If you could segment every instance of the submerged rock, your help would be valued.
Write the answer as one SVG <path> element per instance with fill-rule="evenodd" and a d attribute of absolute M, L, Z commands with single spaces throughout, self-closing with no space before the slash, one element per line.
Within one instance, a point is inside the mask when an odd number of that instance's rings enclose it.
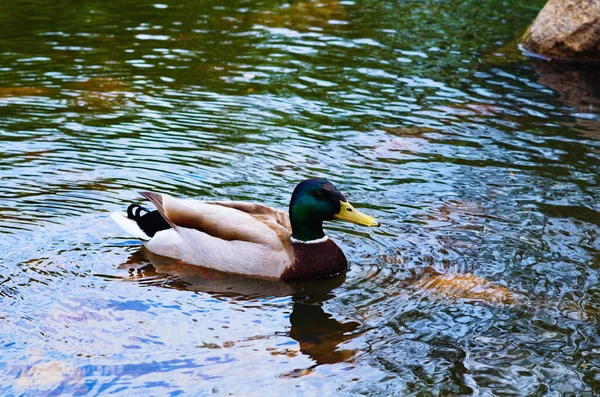
<path fill-rule="evenodd" d="M 549 0 L 525 34 L 522 43 L 523 47 L 528 51 L 548 57 L 555 58 L 586 59 L 600 59 L 600 0 Z"/>
<path fill-rule="evenodd" d="M 579 62 L 549 61 L 538 59 L 531 59 L 530 64 L 535 71 L 539 76 L 538 82 L 543 85 L 561 93 L 561 98 L 565 105 L 576 108 L 580 111 L 593 112 L 600 112 L 600 62 Z"/>
<path fill-rule="evenodd" d="M 435 296 L 456 299 L 463 299 L 481 301 L 493 304 L 502 304 L 512 306 L 518 306 L 519 302 L 515 293 L 500 285 L 494 284 L 482 278 L 470 273 L 460 274 L 434 274 L 419 280 L 412 286 L 418 288 L 424 292 L 428 292 Z"/>

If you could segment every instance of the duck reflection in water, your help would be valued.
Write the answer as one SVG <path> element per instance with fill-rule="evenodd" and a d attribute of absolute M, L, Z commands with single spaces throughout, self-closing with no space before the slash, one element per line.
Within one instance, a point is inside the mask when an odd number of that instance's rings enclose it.
<path fill-rule="evenodd" d="M 143 284 L 211 294 L 214 298 L 226 298 L 244 301 L 276 297 L 292 296 L 293 304 L 290 319 L 291 327 L 288 335 L 299 343 L 300 352 L 314 360 L 316 365 L 337 363 L 349 360 L 356 354 L 356 350 L 337 350 L 340 344 L 359 335 L 356 331 L 360 324 L 353 321 L 341 323 L 323 310 L 323 303 L 335 296 L 333 290 L 342 285 L 345 279 L 344 275 L 327 280 L 297 283 L 285 283 L 239 276 L 184 264 L 179 261 L 155 255 L 143 247 L 119 267 L 130 270 L 129 279 Z M 278 330 L 273 330 L 275 335 Z"/>

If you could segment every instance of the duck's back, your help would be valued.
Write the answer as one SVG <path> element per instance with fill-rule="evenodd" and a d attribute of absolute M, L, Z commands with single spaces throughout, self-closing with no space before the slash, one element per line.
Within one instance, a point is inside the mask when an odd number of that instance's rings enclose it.
<path fill-rule="evenodd" d="M 180 200 L 166 195 L 144 192 L 143 196 L 150 200 L 170 227 L 157 232 L 152 236 L 147 236 L 135 221 L 124 214 L 114 214 L 113 218 L 128 232 L 141 239 L 146 247 L 153 253 L 181 260 L 187 263 L 232 273 L 271 278 L 279 278 L 286 268 L 292 265 L 292 250 L 290 240 L 291 231 L 288 214 L 262 205 L 238 202 L 208 202 L 192 200 Z"/>

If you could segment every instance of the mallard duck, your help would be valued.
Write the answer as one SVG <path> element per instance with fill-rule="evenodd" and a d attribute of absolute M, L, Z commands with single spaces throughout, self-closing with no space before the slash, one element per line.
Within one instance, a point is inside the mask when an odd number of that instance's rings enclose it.
<path fill-rule="evenodd" d="M 202 201 L 177 199 L 165 194 L 142 192 L 142 196 L 151 202 L 158 210 L 150 211 L 136 204 L 129 205 L 126 213 L 112 213 L 111 217 L 124 231 L 141 240 L 148 250 L 159 255 L 177 259 L 189 264 L 242 275 L 288 281 L 312 280 L 332 277 L 347 271 L 347 261 L 343 251 L 323 232 L 323 221 L 340 219 L 366 226 L 380 226 L 375 219 L 356 210 L 332 183 L 324 179 L 307 179 L 296 185 L 291 198 L 288 213 L 262 205 L 236 201 Z"/>

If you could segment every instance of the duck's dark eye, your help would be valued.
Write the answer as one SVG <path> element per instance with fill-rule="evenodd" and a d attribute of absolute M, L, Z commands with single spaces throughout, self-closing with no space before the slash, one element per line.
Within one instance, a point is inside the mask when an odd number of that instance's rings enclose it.
<path fill-rule="evenodd" d="M 320 190 L 315 192 L 315 197 L 319 199 L 325 199 L 326 195 L 324 191 Z"/>

